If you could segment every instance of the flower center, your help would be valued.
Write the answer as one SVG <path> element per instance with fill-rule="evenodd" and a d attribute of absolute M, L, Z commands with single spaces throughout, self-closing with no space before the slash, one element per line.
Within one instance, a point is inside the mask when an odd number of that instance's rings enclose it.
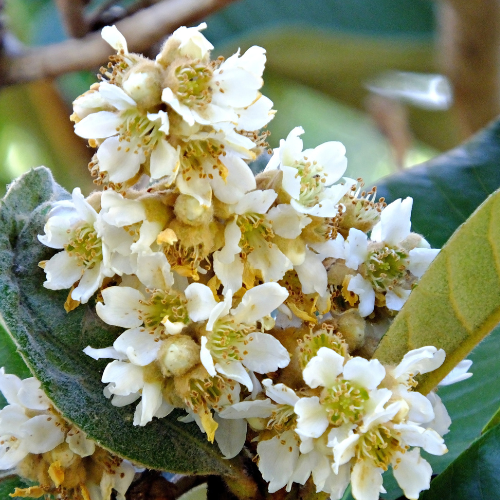
<path fill-rule="evenodd" d="M 346 423 L 359 423 L 363 417 L 364 404 L 369 398 L 368 392 L 364 389 L 358 387 L 354 384 L 345 380 L 341 380 L 335 386 L 324 389 L 320 400 L 327 413 L 330 423 L 335 426 L 339 426 Z"/>
<path fill-rule="evenodd" d="M 408 255 L 404 250 L 391 248 L 386 246 L 381 249 L 373 251 L 369 254 L 367 261 L 365 262 L 369 279 L 372 281 L 376 291 L 385 291 L 390 290 L 392 286 L 399 282 L 404 278 L 408 261 Z"/>
<path fill-rule="evenodd" d="M 213 73 L 210 66 L 199 62 L 195 63 L 183 65 L 176 69 L 175 74 L 179 85 L 176 93 L 180 101 L 187 106 L 191 106 L 206 107 L 211 101 L 212 92 L 210 86 Z"/>
<path fill-rule="evenodd" d="M 333 333 L 334 328 L 328 325 L 324 325 L 322 329 L 316 332 L 304 335 L 303 339 L 298 339 L 300 358 L 299 360 L 301 369 L 303 370 L 307 364 L 318 352 L 321 347 L 326 347 L 333 350 L 344 357 L 347 353 L 347 345 L 338 336 Z"/>
<path fill-rule="evenodd" d="M 323 169 L 318 165 L 316 161 L 308 161 L 307 157 L 305 157 L 300 161 L 296 161 L 294 166 L 298 171 L 298 175 L 301 179 L 299 200 L 302 205 L 309 207 L 316 205 L 320 201 L 326 179 L 323 174 Z"/>
<path fill-rule="evenodd" d="M 274 233 L 270 224 L 263 215 L 255 213 L 250 213 L 238 216 L 236 222 L 242 234 L 239 244 L 242 256 L 244 258 L 256 248 L 263 239 L 268 242 L 274 237 Z"/>
<path fill-rule="evenodd" d="M 98 237 L 93 225 L 84 222 L 73 230 L 73 237 L 64 247 L 70 256 L 77 257 L 83 267 L 88 268 L 93 268 L 94 266 L 102 261 L 102 243 L 101 238 Z"/>
<path fill-rule="evenodd" d="M 194 177 L 213 179 L 214 175 L 220 175 L 224 181 L 227 177 L 228 171 L 224 164 L 219 160 L 219 156 L 225 155 L 225 146 L 217 141 L 213 140 L 195 140 L 185 144 L 181 157 L 182 174 L 185 180 L 189 181 Z"/>
<path fill-rule="evenodd" d="M 172 290 L 168 292 L 160 290 L 154 290 L 150 298 L 146 301 L 140 301 L 146 307 L 138 312 L 141 320 L 142 319 L 146 328 L 154 330 L 164 321 L 168 319 L 171 323 L 180 322 L 186 324 L 190 322 L 186 305 L 188 301 L 178 292 Z"/>
<path fill-rule="evenodd" d="M 187 247 L 181 244 L 182 243 L 178 241 L 169 245 L 165 245 L 163 250 L 171 267 L 172 271 L 175 271 L 182 276 L 189 277 L 197 281 L 199 280 L 198 269 L 201 263 L 206 256 L 206 252 L 201 244 L 193 246 Z"/>
<path fill-rule="evenodd" d="M 238 324 L 237 326 L 232 320 L 219 320 L 214 325 L 213 332 L 208 332 L 207 339 L 207 347 L 210 351 L 212 356 L 217 362 L 232 361 L 241 361 L 247 353 L 244 348 L 252 339 L 246 337 L 256 329 Z"/>
<path fill-rule="evenodd" d="M 297 416 L 292 405 L 280 404 L 272 413 L 270 418 L 267 424 L 267 429 L 274 429 L 280 432 L 294 428 L 295 428 L 296 424 Z"/>
<path fill-rule="evenodd" d="M 356 451 L 357 458 L 366 459 L 370 459 L 376 467 L 382 468 L 385 472 L 391 462 L 394 453 L 398 451 L 402 453 L 406 451 L 407 447 L 401 444 L 401 440 L 400 433 L 383 425 L 381 425 L 369 431 L 361 436 Z"/>

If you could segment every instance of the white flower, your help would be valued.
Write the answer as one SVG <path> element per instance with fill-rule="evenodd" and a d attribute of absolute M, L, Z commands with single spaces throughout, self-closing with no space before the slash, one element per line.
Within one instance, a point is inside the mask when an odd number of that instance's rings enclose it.
<path fill-rule="evenodd" d="M 214 125 L 224 122 L 231 122 L 235 125 L 241 125 L 245 123 L 263 126 L 271 120 L 273 115 L 268 108 L 269 100 L 259 103 L 255 110 L 258 114 L 250 112 L 244 108 L 254 107 L 260 96 L 259 90 L 263 84 L 262 75 L 265 63 L 265 50 L 255 46 L 249 49 L 240 57 L 239 51 L 225 61 L 215 70 L 208 64 L 204 64 L 199 61 L 187 61 L 176 69 L 177 83 L 177 88 L 164 88 L 162 95 L 162 100 L 169 105 L 191 126 L 196 123 L 204 125 Z"/>
<path fill-rule="evenodd" d="M 93 294 L 102 284 L 103 279 L 115 274 L 103 260 L 106 250 L 101 239 L 100 228 L 101 217 L 84 198 L 79 188 L 75 188 L 72 195 L 72 201 L 63 201 L 55 203 L 44 228 L 45 234 L 38 236 L 39 241 L 45 245 L 57 249 L 64 249 L 43 264 L 46 275 L 45 287 L 52 290 L 57 290 L 71 288 L 75 283 L 80 282 L 71 293 L 72 300 L 86 303 Z"/>
<path fill-rule="evenodd" d="M 225 245 L 221 250 L 214 253 L 214 271 L 225 287 L 225 292 L 230 289 L 236 291 L 241 287 L 245 263 L 253 269 L 261 271 L 264 282 L 280 280 L 288 270 L 292 268 L 292 263 L 272 241 L 273 232 L 271 223 L 265 215 L 275 200 L 277 195 L 273 190 L 255 190 L 244 195 L 231 209 L 235 214 L 234 218 L 227 223 L 225 230 Z"/>
<path fill-rule="evenodd" d="M 214 47 L 205 37 L 200 31 L 207 28 L 207 23 L 202 23 L 196 27 L 189 27 L 182 26 L 173 32 L 167 43 L 170 43 L 175 49 L 175 51 L 179 56 L 193 59 L 202 60 L 206 59 L 210 52 Z M 157 61 L 163 62 L 162 54 L 157 55 Z"/>
<path fill-rule="evenodd" d="M 274 283 L 266 283 L 247 291 L 238 306 L 232 310 L 232 292 L 228 291 L 223 302 L 216 302 L 210 289 L 205 285 L 194 283 L 186 287 L 185 294 L 188 301 L 187 306 L 191 320 L 196 321 L 208 320 L 206 327 L 207 335 L 201 337 L 201 362 L 211 376 L 215 376 L 217 372 L 243 384 L 251 391 L 254 385 L 246 369 L 259 373 L 268 373 L 287 366 L 290 359 L 287 351 L 275 337 L 256 331 L 256 322 L 261 321 L 280 305 L 289 296 L 285 289 Z"/>
<path fill-rule="evenodd" d="M 385 376 L 385 370 L 378 360 L 366 360 L 357 356 L 345 362 L 344 357 L 329 348 L 321 347 L 316 355 L 308 363 L 303 371 L 304 382 L 314 389 L 323 387 L 320 397 L 316 396 L 300 399 L 295 406 L 295 412 L 298 416 L 296 432 L 302 437 L 319 438 L 331 425 L 338 427 L 360 423 L 371 402 L 387 396 L 387 389 L 375 390 Z"/>
<path fill-rule="evenodd" d="M 286 140 L 281 140 L 280 147 L 274 150 L 274 154 L 266 167 L 266 171 L 280 169 L 283 173 L 282 186 L 291 197 L 291 205 L 299 212 L 320 217 L 334 217 L 338 212 L 338 204 L 343 197 L 356 182 L 348 179 L 344 184 L 334 185 L 343 175 L 347 166 L 344 146 L 339 142 L 327 142 L 315 148 L 302 151 L 303 143 L 299 136 L 304 133 L 302 127 L 296 127 L 289 134 Z"/>

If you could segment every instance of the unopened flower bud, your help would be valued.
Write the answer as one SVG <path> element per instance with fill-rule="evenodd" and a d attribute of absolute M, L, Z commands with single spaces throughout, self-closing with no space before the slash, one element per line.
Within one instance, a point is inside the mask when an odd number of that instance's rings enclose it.
<path fill-rule="evenodd" d="M 359 315 L 358 309 L 350 309 L 337 318 L 339 330 L 341 332 L 342 336 L 349 346 L 350 353 L 362 346 L 364 342 L 366 321 Z"/>
<path fill-rule="evenodd" d="M 186 335 L 176 335 L 169 338 L 163 343 L 158 355 L 159 362 L 162 372 L 166 376 L 179 376 L 184 374 L 200 362 L 200 346 L 195 343 L 192 338 Z"/>
<path fill-rule="evenodd" d="M 184 223 L 190 225 L 200 225 L 209 223 L 212 218 L 213 212 L 213 208 L 202 205 L 192 196 L 182 194 L 178 196 L 174 206 L 174 212 L 178 219 Z"/>
<path fill-rule="evenodd" d="M 134 67 L 125 75 L 122 85 L 123 89 L 135 100 L 138 105 L 148 109 L 160 103 L 161 103 L 161 96 L 160 73 L 159 69 L 151 61 L 146 61 Z"/>

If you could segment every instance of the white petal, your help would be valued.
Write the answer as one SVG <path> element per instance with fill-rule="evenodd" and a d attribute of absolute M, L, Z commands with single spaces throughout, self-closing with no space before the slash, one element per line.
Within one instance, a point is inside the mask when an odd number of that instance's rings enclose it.
<path fill-rule="evenodd" d="M 200 204 L 208 207 L 211 205 L 212 193 L 211 182 L 209 179 L 202 176 L 194 175 L 186 177 L 182 174 L 176 176 L 176 184 L 180 192 L 183 194 L 189 195 L 197 199 Z"/>
<path fill-rule="evenodd" d="M 141 403 L 137 407 L 134 416 L 134 425 L 144 426 L 152 420 L 154 415 L 162 403 L 162 389 L 160 383 L 149 383 L 145 382 L 143 386 Z"/>
<path fill-rule="evenodd" d="M 250 370 L 261 374 L 273 372 L 279 368 L 283 368 L 288 365 L 290 361 L 290 357 L 288 352 L 276 338 L 268 334 L 257 332 L 253 332 L 247 337 L 248 343 L 245 347 L 248 354 L 244 355 L 243 364 Z"/>
<path fill-rule="evenodd" d="M 435 392 L 431 391 L 427 396 L 433 407 L 434 415 L 435 415 L 434 419 L 426 424 L 427 427 L 435 430 L 441 437 L 449 432 L 449 428 L 452 422 L 446 409 L 439 396 Z"/>
<path fill-rule="evenodd" d="M 337 380 L 337 376 L 341 373 L 343 369 L 344 357 L 337 353 L 331 349 L 322 346 L 318 351 L 317 355 L 312 358 L 307 364 L 303 371 L 303 378 L 307 385 L 313 389 L 320 386 L 327 387 L 332 387 Z"/>
<path fill-rule="evenodd" d="M 212 331 L 214 325 L 217 320 L 224 317 L 228 314 L 232 304 L 232 291 L 228 290 L 225 297 L 223 302 L 219 302 L 212 310 L 208 319 L 206 327 L 207 331 Z"/>
<path fill-rule="evenodd" d="M 272 208 L 268 213 L 268 218 L 272 223 L 274 233 L 284 238 L 291 239 L 297 238 L 301 233 L 303 228 L 307 226 L 311 222 L 310 218 L 298 213 L 291 205 L 285 204 L 281 204 Z"/>
<path fill-rule="evenodd" d="M 117 183 L 121 183 L 133 178 L 137 173 L 141 165 L 146 159 L 143 148 L 138 146 L 138 140 L 134 138 L 129 142 L 124 141 L 120 142 L 120 138 L 116 136 L 107 138 L 100 146 L 96 154 L 99 164 L 100 171 L 108 173 L 110 181 Z"/>
<path fill-rule="evenodd" d="M 140 254 L 137 259 L 137 269 L 136 274 L 140 281 L 148 288 L 152 289 L 167 290 L 173 286 L 174 281 L 169 262 L 163 252 L 155 252 L 150 254 Z"/>
<path fill-rule="evenodd" d="M 237 203 L 245 193 L 256 188 L 255 178 L 253 173 L 247 164 L 240 158 L 233 154 L 229 153 L 224 156 L 219 157 L 220 161 L 225 165 L 228 170 L 228 175 L 225 182 L 215 169 L 213 176 L 210 182 L 215 195 L 220 201 L 230 204 Z"/>
<path fill-rule="evenodd" d="M 239 244 L 241 237 L 241 231 L 235 218 L 228 223 L 226 225 L 224 233 L 224 246 L 221 251 L 218 252 L 218 260 L 223 264 L 229 264 L 233 262 L 235 258 L 235 255 L 239 254 L 241 251 Z M 235 291 L 240 288 L 238 288 L 232 290 Z"/>
<path fill-rule="evenodd" d="M 291 477 L 296 466 L 299 454 L 296 437 L 292 431 L 284 431 L 281 435 L 265 441 L 260 441 L 257 447 L 257 452 L 259 456 L 258 466 L 264 480 L 269 481 L 268 493 L 274 493 L 286 485 Z"/>
<path fill-rule="evenodd" d="M 118 360 L 122 360 L 128 359 L 126 355 L 118 352 L 117 350 L 112 347 L 110 347 L 99 349 L 95 349 L 89 346 L 83 349 L 84 353 L 96 360 L 109 358 Z"/>
<path fill-rule="evenodd" d="M 227 420 L 221 417 L 216 413 L 213 418 L 219 425 L 215 433 L 215 439 L 220 450 L 226 459 L 230 459 L 236 456 L 242 449 L 245 443 L 247 431 L 247 422 L 243 419 L 234 420 L 236 419 Z"/>
<path fill-rule="evenodd" d="M 409 451 L 404 454 L 397 452 L 394 458 L 398 465 L 393 467 L 394 476 L 400 486 L 403 490 L 406 497 L 412 500 L 418 500 L 421 491 L 429 489 L 432 469 L 428 462 L 420 456 L 419 448 Z"/>
<path fill-rule="evenodd" d="M 387 308 L 391 310 L 398 311 L 402 308 L 409 296 L 412 290 L 406 290 L 400 287 L 395 287 L 394 289 L 386 293 L 386 304 Z"/>
<path fill-rule="evenodd" d="M 323 175 L 326 180 L 325 185 L 329 186 L 340 179 L 344 174 L 347 167 L 347 159 L 345 156 L 346 150 L 343 144 L 337 141 L 329 141 L 318 146 L 313 150 L 305 150 L 303 155 L 308 157 L 309 161 L 315 162 L 323 168 Z"/>
<path fill-rule="evenodd" d="M 344 239 L 340 233 L 338 233 L 335 239 L 330 239 L 325 242 L 319 243 L 310 243 L 309 247 L 319 254 L 320 258 L 324 259 L 329 258 L 344 259 L 346 256 L 345 246 L 344 243 Z"/>
<path fill-rule="evenodd" d="M 360 460 L 353 466 L 351 477 L 352 493 L 356 500 L 378 500 L 380 489 L 382 485 L 382 469 L 375 467 L 369 462 L 366 460 Z"/>
<path fill-rule="evenodd" d="M 74 130 L 77 136 L 87 139 L 101 139 L 110 137 L 118 134 L 120 126 L 122 125 L 123 121 L 117 113 L 106 111 L 101 111 L 88 115 L 75 125 Z"/>
<path fill-rule="evenodd" d="M 354 457 L 356 450 L 356 446 L 360 438 L 360 434 L 351 433 L 347 438 L 343 439 L 340 443 L 336 444 L 333 450 L 334 458 L 334 463 L 332 468 L 335 473 L 338 473 L 339 467 L 347 463 Z"/>
<path fill-rule="evenodd" d="M 70 450 L 77 454 L 81 457 L 85 457 L 90 456 L 94 453 L 95 449 L 95 442 L 91 440 L 86 437 L 85 433 L 76 429 L 77 428 L 72 428 L 68 434 L 66 438 L 66 442 L 68 443 Z"/>
<path fill-rule="evenodd" d="M 44 269 L 47 278 L 43 285 L 46 288 L 53 290 L 57 290 L 70 288 L 74 283 L 80 279 L 83 270 L 77 257 L 73 256 L 71 257 L 65 250 L 54 255 L 50 260 L 46 262 Z"/>
<path fill-rule="evenodd" d="M 102 209 L 100 213 L 103 220 L 107 223 L 114 226 L 119 227 L 127 226 L 144 220 L 147 218 L 146 211 L 146 207 L 139 201 L 125 198 L 120 194 L 112 190 L 105 190 L 101 196 L 101 205 Z"/>
<path fill-rule="evenodd" d="M 413 200 L 409 196 L 404 200 L 398 199 L 387 206 L 382 212 L 380 222 L 373 228 L 371 238 L 374 241 L 381 241 L 391 245 L 397 245 L 410 234 L 411 222 L 410 220 Z"/>
<path fill-rule="evenodd" d="M 260 97 L 252 104 L 246 108 L 237 110 L 238 116 L 238 121 L 237 128 L 243 130 L 252 131 L 261 129 L 273 119 L 276 111 L 272 110 L 273 102 L 268 98 L 266 96 L 260 95 Z"/>
<path fill-rule="evenodd" d="M 96 307 L 96 312 L 101 319 L 108 324 L 118 326 L 125 328 L 133 328 L 141 326 L 144 322 L 139 317 L 138 309 L 145 300 L 144 295 L 136 289 L 128 287 L 115 286 L 106 288 L 101 292 L 104 300 L 104 304 L 98 303 Z"/>
<path fill-rule="evenodd" d="M 298 402 L 300 398 L 296 394 L 294 390 L 281 383 L 279 384 L 273 385 L 271 379 L 266 379 L 262 382 L 265 387 L 266 395 L 274 401 L 279 404 L 284 404 L 288 405 L 293 406 Z"/>
<path fill-rule="evenodd" d="M 415 375 L 420 374 L 424 374 L 440 367 L 445 360 L 446 354 L 443 349 L 437 349 L 433 346 L 425 346 L 411 351 L 409 351 L 403 358 L 403 359 L 395 369 L 393 375 L 396 379 L 403 378 L 405 382 L 409 374 Z"/>
<path fill-rule="evenodd" d="M 200 360 L 203 365 L 211 377 L 216 376 L 216 371 L 213 360 L 212 356 L 209 350 L 206 346 L 208 340 L 206 336 L 202 336 L 201 339 Z"/>
<path fill-rule="evenodd" d="M 430 401 L 423 395 L 417 392 L 408 392 L 402 395 L 410 406 L 409 410 L 408 419 L 414 422 L 421 424 L 432 421 L 434 418 L 434 413 L 432 405 Z"/>
<path fill-rule="evenodd" d="M 122 89 L 115 85 L 107 83 L 109 82 L 102 81 L 99 85 L 99 92 L 106 101 L 120 111 L 132 108 L 137 106 L 136 102 Z"/>
<path fill-rule="evenodd" d="M 127 356 L 132 363 L 139 366 L 146 366 L 153 362 L 156 358 L 161 345 L 161 343 L 157 341 L 158 337 L 140 328 L 126 330 L 114 342 L 113 347 L 119 352 L 127 355 Z"/>
<path fill-rule="evenodd" d="M 220 252 L 218 251 L 213 253 L 213 269 L 218 278 L 224 286 L 224 294 L 226 294 L 228 290 L 240 290 L 242 283 L 244 268 L 244 262 L 238 254 L 231 263 L 227 264 L 220 261 Z"/>
<path fill-rule="evenodd" d="M 87 303 L 88 301 L 101 285 L 104 277 L 102 270 L 102 262 L 100 265 L 96 265 L 92 268 L 88 268 L 84 271 L 77 287 L 72 291 L 71 296 L 73 300 L 81 302 L 83 304 Z"/>
<path fill-rule="evenodd" d="M 18 439 L 13 436 L 5 436 L 3 440 L 3 444 L 0 444 L 0 470 L 6 470 L 11 469 L 27 456 L 29 452 L 25 445 L 25 441 Z"/>
<path fill-rule="evenodd" d="M 39 381 L 32 377 L 27 379 L 22 380 L 18 395 L 19 402 L 25 407 L 32 410 L 45 410 L 49 408 L 51 404 L 47 397 L 41 388 L 41 385 Z"/>
<path fill-rule="evenodd" d="M 101 34 L 102 38 L 118 52 L 122 50 L 126 55 L 128 52 L 127 43 L 123 35 L 118 30 L 115 25 L 111 26 L 106 26 L 101 30 Z"/>
<path fill-rule="evenodd" d="M 413 248 L 409 253 L 410 260 L 409 269 L 412 274 L 418 278 L 421 278 L 431 263 L 440 251 L 439 249 L 417 248 Z"/>
<path fill-rule="evenodd" d="M 458 382 L 465 380 L 471 377 L 473 373 L 467 373 L 472 364 L 472 360 L 463 360 L 458 363 L 456 367 L 452 369 L 452 370 L 437 386 L 444 386 L 451 385 Z"/>
<path fill-rule="evenodd" d="M 225 408 L 218 414 L 225 419 L 231 419 L 266 418 L 271 415 L 276 406 L 272 403 L 270 399 L 264 399 L 266 400 L 245 401 L 231 405 Z"/>
<path fill-rule="evenodd" d="M 325 432 L 329 424 L 326 411 L 320 403 L 318 397 L 314 396 L 315 397 L 302 398 L 295 404 L 294 409 L 295 412 L 298 416 L 296 432 L 307 437 L 318 438 Z"/>
<path fill-rule="evenodd" d="M 185 290 L 185 295 L 188 301 L 187 306 L 190 319 L 196 322 L 205 320 L 209 318 L 212 311 L 216 306 L 218 304 L 214 297 L 213 293 L 210 288 L 199 283 L 191 283 Z"/>
<path fill-rule="evenodd" d="M 323 264 L 323 259 L 321 255 L 318 255 L 308 249 L 306 251 L 304 262 L 294 268 L 297 273 L 302 286 L 302 290 L 304 294 L 315 293 L 319 293 L 322 297 L 327 291 L 327 285 L 328 283 L 327 272 Z"/>
<path fill-rule="evenodd" d="M 162 223 L 160 222 L 144 220 L 141 225 L 140 232 L 140 237 L 135 243 L 130 246 L 130 251 L 137 253 L 147 253 L 151 252 L 151 245 L 156 242 L 158 236 L 162 229 Z"/>
<path fill-rule="evenodd" d="M 10 374 L 5 374 L 5 368 L 1 367 L 0 370 L 0 390 L 5 398 L 10 405 L 14 404 L 19 405 L 18 393 L 22 386 L 22 381 L 16 375 Z"/>
<path fill-rule="evenodd" d="M 113 386 L 110 390 L 112 394 L 127 396 L 142 389 L 144 385 L 144 375 L 143 368 L 130 363 L 127 363 L 119 361 L 113 361 L 106 366 L 102 376 L 102 382 L 107 383 L 112 382 Z"/>
<path fill-rule="evenodd" d="M 384 378 L 386 373 L 382 364 L 376 359 L 369 360 L 359 357 L 353 357 L 345 365 L 343 371 L 343 378 L 355 383 L 369 390 L 375 389 L 381 382 Z"/>
<path fill-rule="evenodd" d="M 346 266 L 355 270 L 367 259 L 368 253 L 367 238 L 366 234 L 361 231 L 351 227 L 348 238 L 345 243 L 345 252 Z"/>
<path fill-rule="evenodd" d="M 217 363 L 215 366 L 216 370 L 220 373 L 231 379 L 236 381 L 246 386 L 250 392 L 253 390 L 253 383 L 248 373 L 240 361 L 232 361 L 228 362 Z"/>
<path fill-rule="evenodd" d="M 444 439 L 435 431 L 432 429 L 425 429 L 418 425 L 410 423 L 411 424 L 403 424 L 395 425 L 394 428 L 400 432 L 403 441 L 410 446 L 417 446 L 422 448 L 429 453 L 436 455 L 443 455 L 448 451 L 444 443 Z"/>
<path fill-rule="evenodd" d="M 300 195 L 300 191 L 301 179 L 296 168 L 285 165 L 282 165 L 281 169 L 283 172 L 282 188 L 294 199 L 298 199 Z"/>
<path fill-rule="evenodd" d="M 252 213 L 265 214 L 273 203 L 277 197 L 277 193 L 273 190 L 270 189 L 266 190 L 256 190 L 245 194 L 236 204 L 234 208 L 234 213 L 241 215 L 247 213 Z"/>
<path fill-rule="evenodd" d="M 25 409 L 16 404 L 10 404 L 0 410 L 0 436 L 8 435 L 11 434 L 18 437 L 22 437 L 23 435 L 20 426 L 25 422 L 29 421 L 29 417 L 25 413 Z"/>
<path fill-rule="evenodd" d="M 289 295 L 287 290 L 276 283 L 265 283 L 249 290 L 245 293 L 240 303 L 236 308 L 230 311 L 236 323 L 245 323 L 250 324 L 268 315 L 284 302 Z"/>
<path fill-rule="evenodd" d="M 289 258 L 279 249 L 277 245 L 272 243 L 270 245 L 263 237 L 255 238 L 253 250 L 247 257 L 248 261 L 253 268 L 261 271 L 263 280 L 266 282 L 278 281 L 284 277 L 286 271 L 293 269 L 293 265 Z"/>
<path fill-rule="evenodd" d="M 25 445 L 29 452 L 35 454 L 44 453 L 53 449 L 64 441 L 65 437 L 64 427 L 62 425 L 56 426 L 56 423 L 60 423 L 57 418 L 51 415 L 38 415 L 25 422 L 20 425 L 20 431 L 26 434 L 26 441 Z"/>
<path fill-rule="evenodd" d="M 359 313 L 362 317 L 366 317 L 373 312 L 375 303 L 375 293 L 370 282 L 365 279 L 358 273 L 355 277 L 350 279 L 347 289 L 352 292 L 353 292 L 359 296 L 359 305 L 358 309 Z"/>
<path fill-rule="evenodd" d="M 169 185 L 173 183 L 176 177 L 179 167 L 179 150 L 173 147 L 166 139 L 162 139 L 157 144 L 150 157 L 150 174 L 153 179 L 157 179 L 166 178 L 165 183 Z"/>
<path fill-rule="evenodd" d="M 183 26 L 175 30 L 171 36 L 175 40 L 179 40 L 179 45 L 178 50 L 181 55 L 196 59 L 204 59 L 210 50 L 214 48 L 212 44 L 200 32 L 201 30 L 206 29 L 207 24 L 202 22 L 199 26 L 186 28 L 188 27 Z"/>

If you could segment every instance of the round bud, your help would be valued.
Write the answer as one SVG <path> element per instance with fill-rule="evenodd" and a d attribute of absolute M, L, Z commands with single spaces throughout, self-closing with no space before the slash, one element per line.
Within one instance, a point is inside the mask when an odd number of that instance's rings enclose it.
<path fill-rule="evenodd" d="M 212 218 L 213 212 L 213 208 L 205 206 L 201 204 L 193 196 L 182 194 L 177 197 L 174 207 L 175 214 L 180 221 L 189 225 L 197 225 L 208 224 Z"/>
<path fill-rule="evenodd" d="M 192 338 L 186 335 L 173 335 L 163 342 L 158 355 L 158 359 L 162 372 L 166 376 L 179 376 L 184 374 L 200 362 L 200 346 L 194 342 Z"/>
<path fill-rule="evenodd" d="M 150 62 L 144 62 L 132 68 L 125 76 L 122 85 L 123 89 L 135 100 L 138 105 L 147 109 L 155 106 L 161 103 L 161 95 L 160 74 L 159 69 L 155 67 L 154 63 Z"/>

